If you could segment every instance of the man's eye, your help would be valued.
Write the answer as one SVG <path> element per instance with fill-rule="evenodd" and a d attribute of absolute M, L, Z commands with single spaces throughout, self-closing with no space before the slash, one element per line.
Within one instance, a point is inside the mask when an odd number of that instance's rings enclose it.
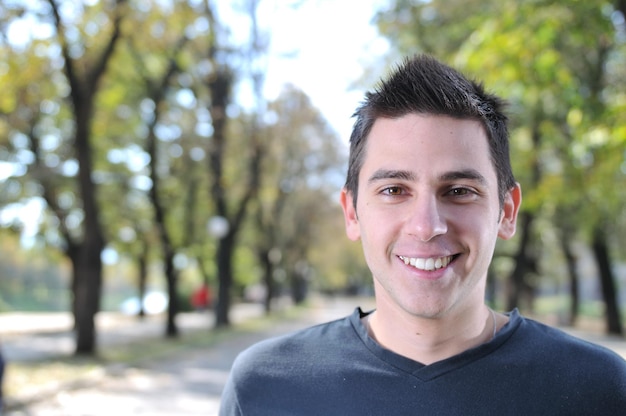
<path fill-rule="evenodd" d="M 383 192 L 386 195 L 393 196 L 397 196 L 402 194 L 402 188 L 397 186 L 392 186 L 384 189 Z"/>
<path fill-rule="evenodd" d="M 466 188 L 455 188 L 450 191 L 450 193 L 451 195 L 456 196 L 466 196 L 466 195 L 470 194 L 470 190 Z"/>

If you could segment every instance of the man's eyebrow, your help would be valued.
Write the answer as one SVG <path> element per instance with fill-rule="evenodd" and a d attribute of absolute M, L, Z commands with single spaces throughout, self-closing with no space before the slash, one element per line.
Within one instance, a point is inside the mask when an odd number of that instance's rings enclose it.
<path fill-rule="evenodd" d="M 487 180 L 481 173 L 476 170 L 472 169 L 465 169 L 465 170 L 446 172 L 440 176 L 440 180 L 445 181 L 453 181 L 463 179 L 476 181 L 484 185 L 487 185 Z"/>
<path fill-rule="evenodd" d="M 412 172 L 404 170 L 397 170 L 379 169 L 372 174 L 368 181 L 370 183 L 380 180 L 389 179 L 397 179 L 411 181 L 415 180 L 416 178 L 415 174 Z"/>
<path fill-rule="evenodd" d="M 473 180 L 485 185 L 487 184 L 487 180 L 481 173 L 474 169 L 465 169 L 462 170 L 446 172 L 439 176 L 439 180 L 443 182 L 449 182 L 457 180 Z M 372 174 L 368 181 L 370 183 L 380 180 L 395 179 L 409 181 L 415 181 L 417 177 L 415 173 L 411 171 L 405 170 L 379 169 Z"/>

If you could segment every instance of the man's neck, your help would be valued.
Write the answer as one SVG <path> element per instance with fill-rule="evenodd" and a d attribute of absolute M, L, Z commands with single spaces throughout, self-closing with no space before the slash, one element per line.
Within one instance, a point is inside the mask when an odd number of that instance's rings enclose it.
<path fill-rule="evenodd" d="M 384 347 L 396 353 L 426 365 L 451 357 L 469 349 L 489 341 L 493 338 L 495 332 L 503 323 L 503 316 L 492 312 L 485 304 L 471 309 L 447 314 L 441 317 L 433 318 L 428 318 L 413 316 L 405 312 L 398 312 L 392 308 L 378 307 L 376 311 L 363 319 L 371 337 Z"/>

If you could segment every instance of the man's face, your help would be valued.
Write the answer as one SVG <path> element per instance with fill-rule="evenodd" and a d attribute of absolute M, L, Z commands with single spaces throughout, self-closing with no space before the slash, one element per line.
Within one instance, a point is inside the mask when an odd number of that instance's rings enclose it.
<path fill-rule="evenodd" d="M 376 121 L 369 135 L 364 163 L 360 172 L 357 205 L 355 211 L 351 195 L 344 190 L 341 200 L 345 215 L 347 235 L 354 240 L 361 239 L 366 261 L 373 275 L 378 307 L 399 308 L 415 316 L 437 318 L 455 310 L 457 314 L 483 303 L 486 276 L 498 236 L 507 240 L 514 234 L 516 217 L 522 194 L 518 187 L 508 193 L 503 206 L 499 204 L 496 172 L 491 161 L 486 134 L 478 121 L 441 116 L 410 114 L 396 119 L 381 118 Z"/>

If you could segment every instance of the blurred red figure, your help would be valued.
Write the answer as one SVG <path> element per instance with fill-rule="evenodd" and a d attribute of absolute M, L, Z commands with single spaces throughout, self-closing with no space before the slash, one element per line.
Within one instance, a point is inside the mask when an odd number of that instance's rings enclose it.
<path fill-rule="evenodd" d="M 204 310 L 210 307 L 212 302 L 212 294 L 210 289 L 207 284 L 204 284 L 196 290 L 191 296 L 190 302 L 194 309 L 199 310 Z"/>

